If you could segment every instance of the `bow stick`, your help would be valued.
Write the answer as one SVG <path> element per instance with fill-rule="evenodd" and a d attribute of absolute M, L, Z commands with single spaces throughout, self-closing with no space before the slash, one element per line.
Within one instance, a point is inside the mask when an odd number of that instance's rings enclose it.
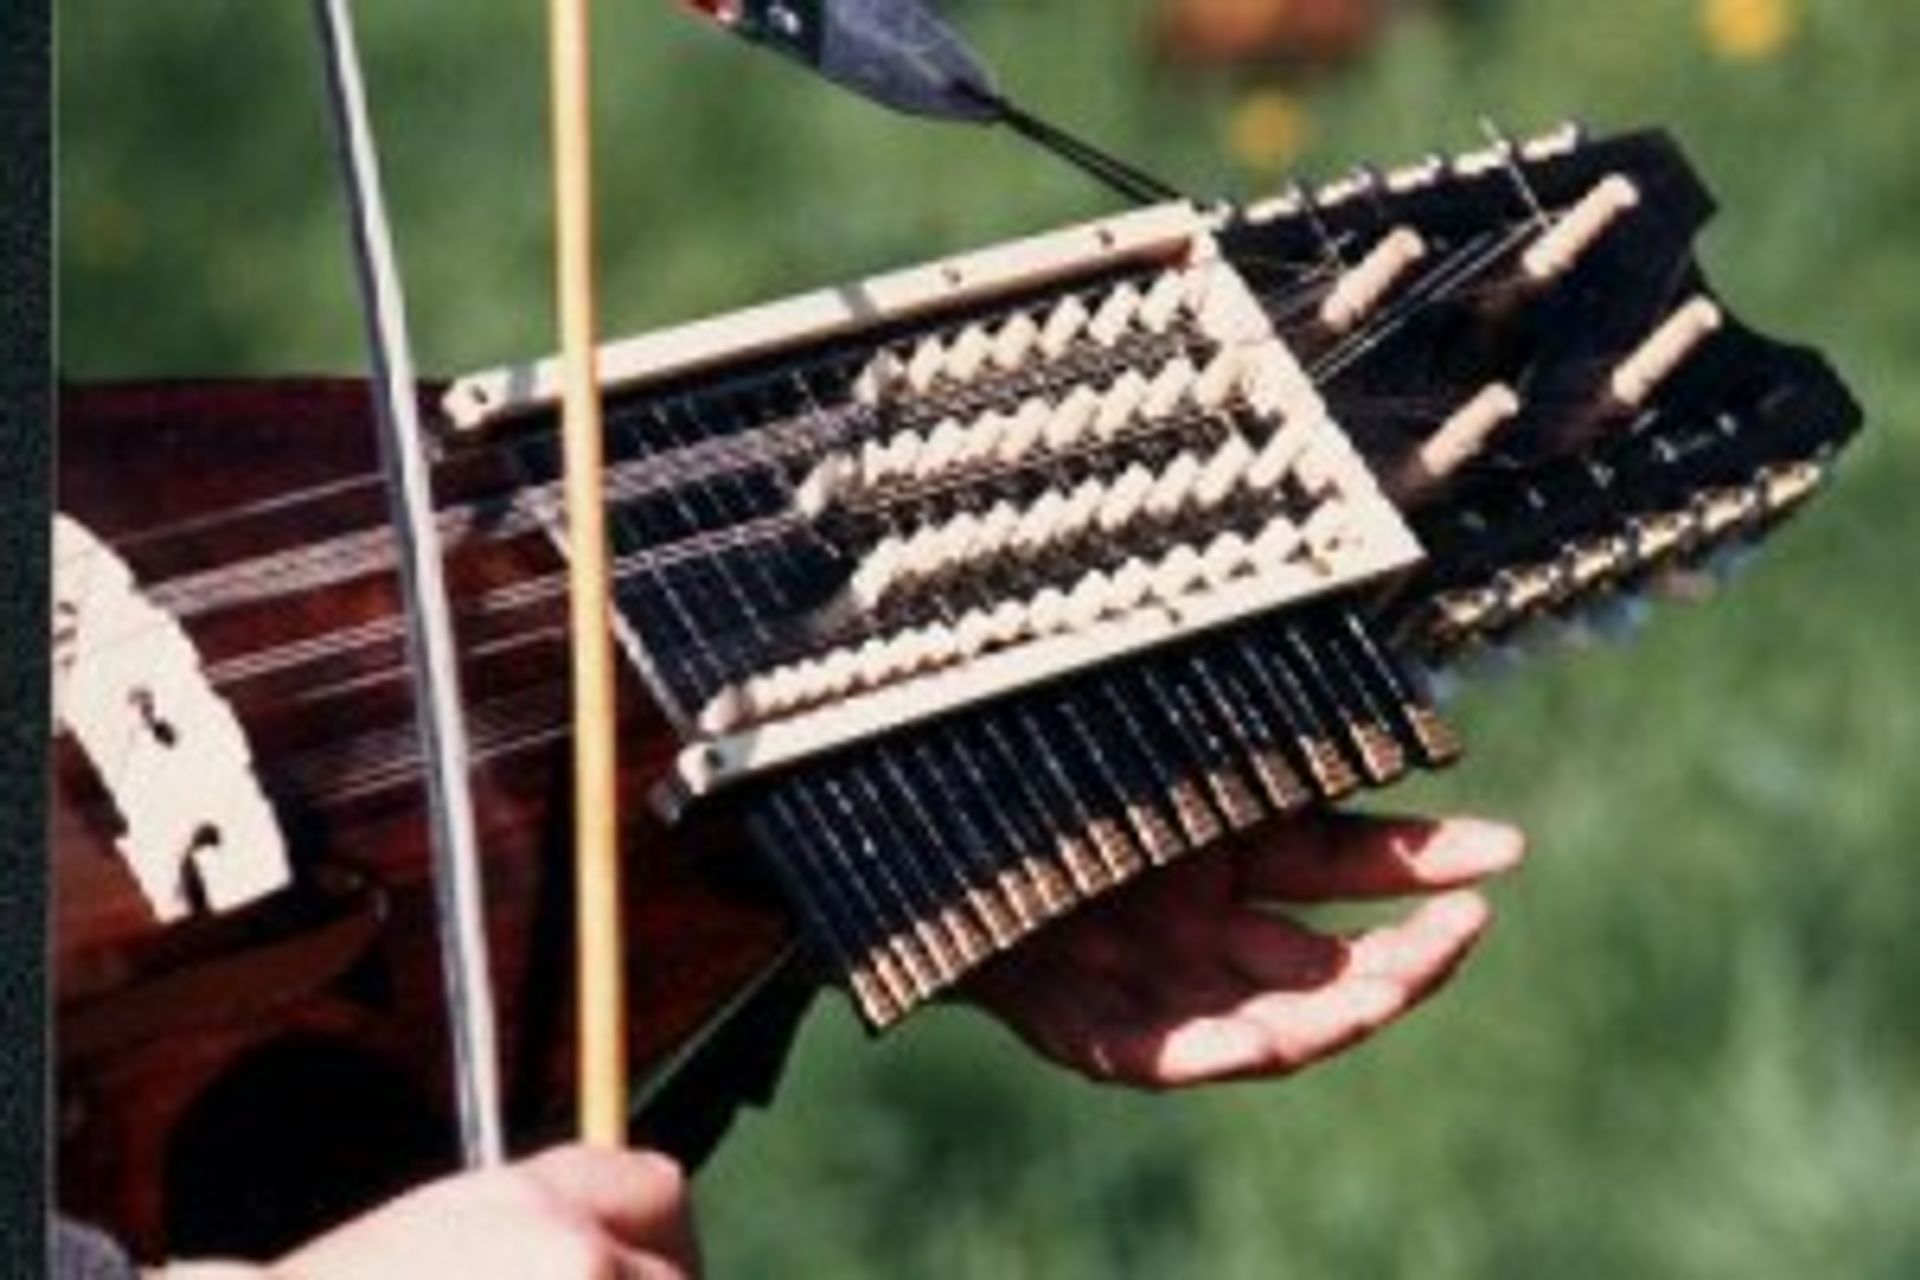
<path fill-rule="evenodd" d="M 425 774 L 443 969 L 445 974 L 463 1156 L 469 1168 L 495 1164 L 504 1157 L 504 1137 L 499 1098 L 497 1037 L 469 773 L 469 753 L 448 595 L 418 412 L 410 338 L 348 0 L 314 0 L 324 50 L 329 110 L 351 214 L 353 255 L 372 364 L 375 417 L 380 430 L 381 457 L 394 519 L 418 735 L 427 766 Z"/>
<path fill-rule="evenodd" d="M 610 570 L 602 476 L 604 464 L 596 348 L 592 198 L 589 18 L 587 0 L 549 0 L 558 298 L 563 376 L 563 432 L 573 685 L 581 1138 L 596 1145 L 622 1146 L 627 1126 L 627 1066 L 617 807 L 617 766 Z"/>

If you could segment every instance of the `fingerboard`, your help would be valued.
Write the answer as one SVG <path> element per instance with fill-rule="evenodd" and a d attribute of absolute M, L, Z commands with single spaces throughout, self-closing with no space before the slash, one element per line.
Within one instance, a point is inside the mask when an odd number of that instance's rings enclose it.
<path fill-rule="evenodd" d="M 1535 626 L 1560 626 L 1668 577 L 1694 574 L 1763 534 L 1814 491 L 1860 412 L 1819 357 L 1762 339 L 1729 317 L 1692 258 L 1712 202 L 1668 139 L 1648 133 L 1593 143 L 1569 131 L 1351 178 L 1238 211 L 1166 206 L 617 345 L 606 352 L 610 500 L 622 642 L 686 743 L 657 796 L 674 817 L 735 811 L 869 1023 L 889 1025 L 1053 920 L 1161 865 L 1264 823 L 1454 759 L 1460 747 L 1427 693 L 1429 676 Z M 475 375 L 449 391 L 448 422 L 509 441 L 535 480 L 557 474 L 552 364 Z"/>

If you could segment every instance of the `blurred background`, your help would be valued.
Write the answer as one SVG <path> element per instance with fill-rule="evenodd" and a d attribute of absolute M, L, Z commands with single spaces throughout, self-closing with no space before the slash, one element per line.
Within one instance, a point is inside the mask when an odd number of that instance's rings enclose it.
<path fill-rule="evenodd" d="M 1524 133 L 1575 115 L 1602 129 L 1658 122 L 1678 133 L 1726 204 L 1703 253 L 1732 306 L 1760 327 L 1827 348 L 1868 406 L 1871 426 L 1830 493 L 1711 608 L 1664 608 L 1637 644 L 1545 662 L 1468 694 L 1458 708 L 1472 751 L 1464 767 L 1391 800 L 1512 815 L 1534 834 L 1533 865 L 1498 893 L 1501 925 L 1453 990 L 1409 1025 L 1334 1066 L 1284 1084 L 1160 1098 L 1096 1090 L 1047 1069 L 973 1014 L 937 1011 L 872 1044 L 835 1001 L 810 1022 L 775 1110 L 739 1128 L 699 1188 L 707 1245 L 718 1276 L 1920 1276 L 1920 828 L 1917 543 L 1920 539 L 1920 91 L 1913 82 L 1920 6 L 1852 0 L 1045 0 L 970 0 L 955 16 L 1027 101 L 1200 194 L 1257 196 L 1288 180 L 1477 144 L 1483 114 Z M 228 0 L 60 4 L 61 373 L 68 378 L 355 371 L 363 358 L 307 5 Z M 722 310 L 1108 211 L 1104 193 L 1006 138 L 920 126 L 876 113 L 685 22 L 660 0 L 612 0 L 597 13 L 604 323 L 611 335 Z M 362 2 L 359 8 L 422 368 L 447 375 L 551 347 L 542 11 L 535 4 Z"/>

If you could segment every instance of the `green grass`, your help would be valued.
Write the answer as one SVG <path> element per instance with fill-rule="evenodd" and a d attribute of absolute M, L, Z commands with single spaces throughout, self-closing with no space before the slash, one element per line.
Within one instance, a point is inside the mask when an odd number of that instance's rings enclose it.
<path fill-rule="evenodd" d="M 1920 928 L 1920 880 L 1908 834 L 1920 826 L 1920 703 L 1909 686 L 1920 608 L 1912 583 L 1920 477 L 1920 151 L 1910 141 L 1920 6 L 1815 0 L 1800 38 L 1777 60 L 1737 67 L 1706 54 L 1684 0 L 1481 2 L 1458 24 L 1414 22 L 1361 72 L 1310 91 L 1314 173 L 1471 142 L 1483 113 L 1526 128 L 1575 114 L 1604 126 L 1660 121 L 1679 132 L 1726 203 L 1705 251 L 1719 284 L 1755 323 L 1829 348 L 1867 403 L 1873 423 L 1832 494 L 1711 608 L 1666 610 L 1637 645 L 1543 662 L 1464 701 L 1470 762 L 1395 801 L 1514 814 L 1535 836 L 1533 866 L 1501 893 L 1497 934 L 1447 999 L 1347 1062 L 1283 1085 L 1154 1098 L 1094 1090 L 1045 1069 L 978 1018 L 943 1011 L 873 1045 L 837 1009 L 813 1021 L 774 1112 L 740 1128 L 701 1186 L 707 1243 L 720 1275 L 941 1276 L 1906 1276 L 1920 1273 Z M 62 369 L 70 376 L 351 370 L 361 354 L 304 7 L 189 0 L 141 9 L 80 0 L 62 7 Z M 714 311 L 1100 211 L 1100 194 L 1000 138 L 915 127 L 834 98 L 637 0 L 599 14 L 605 321 L 613 332 Z M 538 6 L 361 6 L 423 366 L 449 373 L 551 345 Z M 1199 190 L 1246 194 L 1275 180 L 1234 167 L 1224 124 L 1244 85 L 1178 81 L 1141 60 L 1139 2 L 964 5 L 967 28 L 1033 101 Z"/>

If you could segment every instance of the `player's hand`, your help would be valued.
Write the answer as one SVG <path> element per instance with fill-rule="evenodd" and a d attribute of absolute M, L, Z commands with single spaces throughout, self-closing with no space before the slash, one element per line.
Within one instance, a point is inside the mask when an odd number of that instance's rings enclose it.
<path fill-rule="evenodd" d="M 1515 867 L 1524 855 L 1524 837 L 1513 827 L 1470 818 L 1389 820 L 1328 815 L 1279 826 L 1240 848 L 1195 855 L 1043 932 L 981 973 L 967 988 L 967 997 L 1003 1021 L 1042 1055 L 1098 1080 L 1154 1089 L 1287 1075 L 1335 1055 L 1403 1016 L 1442 986 L 1490 925 L 1490 907 L 1472 886 Z M 1317 932 L 1283 915 L 1285 905 L 1414 896 L 1424 898 L 1397 922 L 1346 937 Z"/>
<path fill-rule="evenodd" d="M 323 1236 L 275 1265 L 269 1274 L 293 1280 L 417 1280 L 421 1277 L 458 1277 L 473 1280 L 689 1280 L 700 1272 L 686 1181 L 675 1163 L 659 1154 L 567 1146 L 503 1168 L 451 1177 L 418 1189 Z"/>

